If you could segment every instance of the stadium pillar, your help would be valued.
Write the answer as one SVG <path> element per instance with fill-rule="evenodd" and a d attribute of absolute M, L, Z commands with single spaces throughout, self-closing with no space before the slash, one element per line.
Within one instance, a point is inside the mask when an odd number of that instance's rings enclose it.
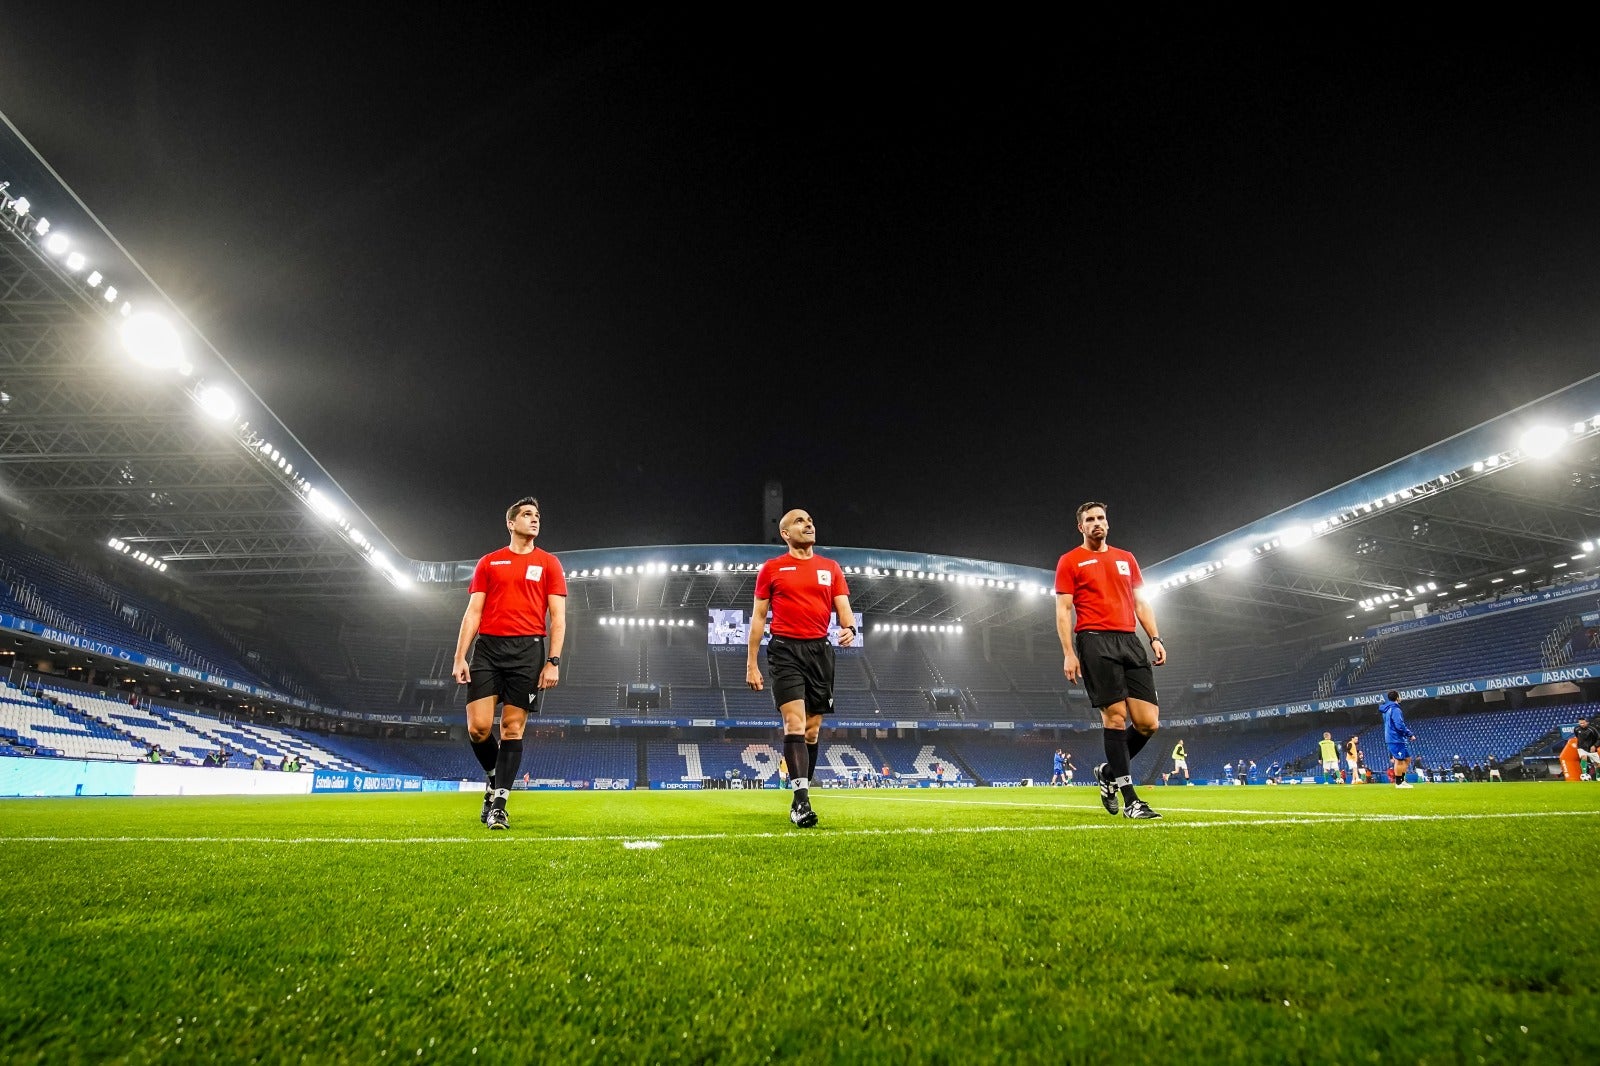
<path fill-rule="evenodd" d="M 779 525 L 784 512 L 782 483 L 774 480 L 766 482 L 763 492 L 763 523 L 762 542 L 770 544 L 781 544 L 782 540 L 779 534 Z"/>

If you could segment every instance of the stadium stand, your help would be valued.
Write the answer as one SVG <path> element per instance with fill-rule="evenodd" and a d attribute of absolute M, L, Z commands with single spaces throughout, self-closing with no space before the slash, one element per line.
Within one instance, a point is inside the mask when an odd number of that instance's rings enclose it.
<path fill-rule="evenodd" d="M 304 676 L 351 708 L 405 716 L 417 706 L 416 679 L 447 676 L 451 647 L 435 634 L 313 624 L 247 640 L 6 537 L 0 537 L 0 606 L 68 632 L 288 690 L 312 691 Z M 1593 597 L 1575 597 L 1383 637 L 1318 646 L 1307 642 L 1198 648 L 1158 674 L 1165 720 L 1324 697 L 1600 660 L 1596 628 L 1579 620 L 1598 605 Z M 1069 733 L 1081 782 L 1097 760 L 1096 713 L 1061 677 L 1059 646 L 1045 635 L 1000 629 L 952 635 L 872 634 L 866 648 L 838 650 L 835 710 L 841 718 L 1057 723 L 1090 729 Z M 11 753 L 122 759 L 141 759 L 152 744 L 194 763 L 222 745 L 233 753 L 232 765 L 249 765 L 258 754 L 270 765 L 293 753 L 308 767 L 361 768 L 475 779 L 479 773 L 463 745 L 312 735 L 241 722 L 225 724 L 195 708 L 84 690 L 49 675 L 36 695 L 9 685 L 0 692 L 0 740 Z M 744 681 L 744 646 L 708 646 L 698 628 L 606 628 L 580 616 L 572 622 L 562 685 L 544 695 L 546 715 L 775 720 L 770 692 L 751 693 Z M 1571 709 L 1446 711 L 1443 703 L 1411 712 L 1424 762 L 1516 757 L 1574 714 Z M 1247 759 L 1311 770 L 1322 722 L 1294 718 L 1187 730 L 1194 779 L 1218 779 L 1224 762 Z M 551 779 L 634 779 L 641 755 L 651 776 L 678 757 L 678 743 L 594 736 L 555 742 L 529 772 Z M 965 732 L 934 737 L 936 749 L 978 781 L 1047 780 L 1054 739 Z M 909 740 L 824 740 L 849 746 L 878 767 L 887 759 L 896 774 L 911 775 L 923 745 Z M 738 767 L 748 743 L 696 736 L 708 776 Z M 1176 734 L 1169 726 L 1135 762 L 1136 780 L 1158 781 Z M 1376 769 L 1387 761 L 1375 720 L 1360 721 L 1361 742 Z M 464 691 L 452 684 L 439 691 L 437 709 L 458 715 Z M 628 685 L 659 686 L 647 703 L 630 698 Z M 824 782 L 838 778 L 834 762 L 826 762 Z M 1342 745 L 1352 725 L 1333 730 Z"/>
<path fill-rule="evenodd" d="M 258 676 L 207 623 L 176 608 L 111 583 L 79 567 L 0 534 L 0 593 L 5 606 L 22 616 L 122 648 L 176 661 L 198 670 L 266 686 L 266 679 Z"/>
<path fill-rule="evenodd" d="M 34 692 L 26 692 L 0 680 L 0 735 L 17 753 L 78 759 L 138 760 L 145 757 L 149 749 L 129 736 L 55 698 L 42 699 Z"/>
<path fill-rule="evenodd" d="M 775 781 L 782 748 L 775 739 L 700 738 L 644 739 L 649 780 L 688 784 L 705 779 L 726 779 L 730 776 Z M 883 777 L 883 766 L 889 766 L 888 782 L 931 780 L 933 763 L 960 770 L 964 778 L 972 779 L 953 749 L 953 742 L 940 738 L 930 740 L 900 739 L 850 739 L 823 739 L 819 744 L 819 768 L 811 778 L 823 786 Z"/>

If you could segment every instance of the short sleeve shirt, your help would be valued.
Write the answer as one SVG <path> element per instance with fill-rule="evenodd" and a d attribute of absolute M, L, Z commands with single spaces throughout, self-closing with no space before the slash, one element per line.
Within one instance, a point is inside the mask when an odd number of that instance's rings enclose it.
<path fill-rule="evenodd" d="M 516 554 L 508 546 L 485 556 L 477 563 L 469 588 L 469 594 L 485 593 L 484 606 L 478 629 L 481 634 L 495 636 L 542 636 L 547 634 L 546 619 L 549 596 L 567 596 L 567 587 L 562 567 L 554 555 L 537 547 L 527 554 Z"/>
<path fill-rule="evenodd" d="M 842 569 L 833 560 L 814 555 L 807 560 L 785 554 L 764 563 L 756 579 L 755 598 L 770 602 L 772 634 L 800 640 L 814 640 L 827 637 L 836 597 L 850 595 Z"/>
<path fill-rule="evenodd" d="M 1134 556 L 1125 550 L 1108 546 L 1104 552 L 1093 552 L 1081 546 L 1061 555 L 1056 571 L 1055 592 L 1059 595 L 1071 595 L 1076 616 L 1075 631 L 1133 632 L 1136 627 L 1135 590 L 1143 586 L 1142 575 Z"/>

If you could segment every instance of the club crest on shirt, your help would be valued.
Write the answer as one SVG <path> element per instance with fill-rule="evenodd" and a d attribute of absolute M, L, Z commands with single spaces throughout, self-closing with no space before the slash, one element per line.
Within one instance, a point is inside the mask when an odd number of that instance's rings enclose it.
<path fill-rule="evenodd" d="M 533 581 L 537 581 L 541 579 L 542 575 L 542 565 L 531 564 L 527 566 L 526 575 L 526 580 Z"/>
<path fill-rule="evenodd" d="M 820 585 L 827 586 L 831 586 L 831 571 L 824 570 L 820 570 L 815 573 Z"/>
<path fill-rule="evenodd" d="M 1131 571 L 1127 560 L 1116 560 L 1116 566 L 1118 573 L 1127 576 L 1131 576 Z"/>

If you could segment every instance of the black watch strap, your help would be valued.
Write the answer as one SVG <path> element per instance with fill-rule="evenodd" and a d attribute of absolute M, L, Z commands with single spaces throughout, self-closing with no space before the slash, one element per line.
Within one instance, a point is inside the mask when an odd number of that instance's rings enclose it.
<path fill-rule="evenodd" d="M 547 658 L 547 663 L 559 667 L 561 662 L 560 656 L 552 656 Z"/>

